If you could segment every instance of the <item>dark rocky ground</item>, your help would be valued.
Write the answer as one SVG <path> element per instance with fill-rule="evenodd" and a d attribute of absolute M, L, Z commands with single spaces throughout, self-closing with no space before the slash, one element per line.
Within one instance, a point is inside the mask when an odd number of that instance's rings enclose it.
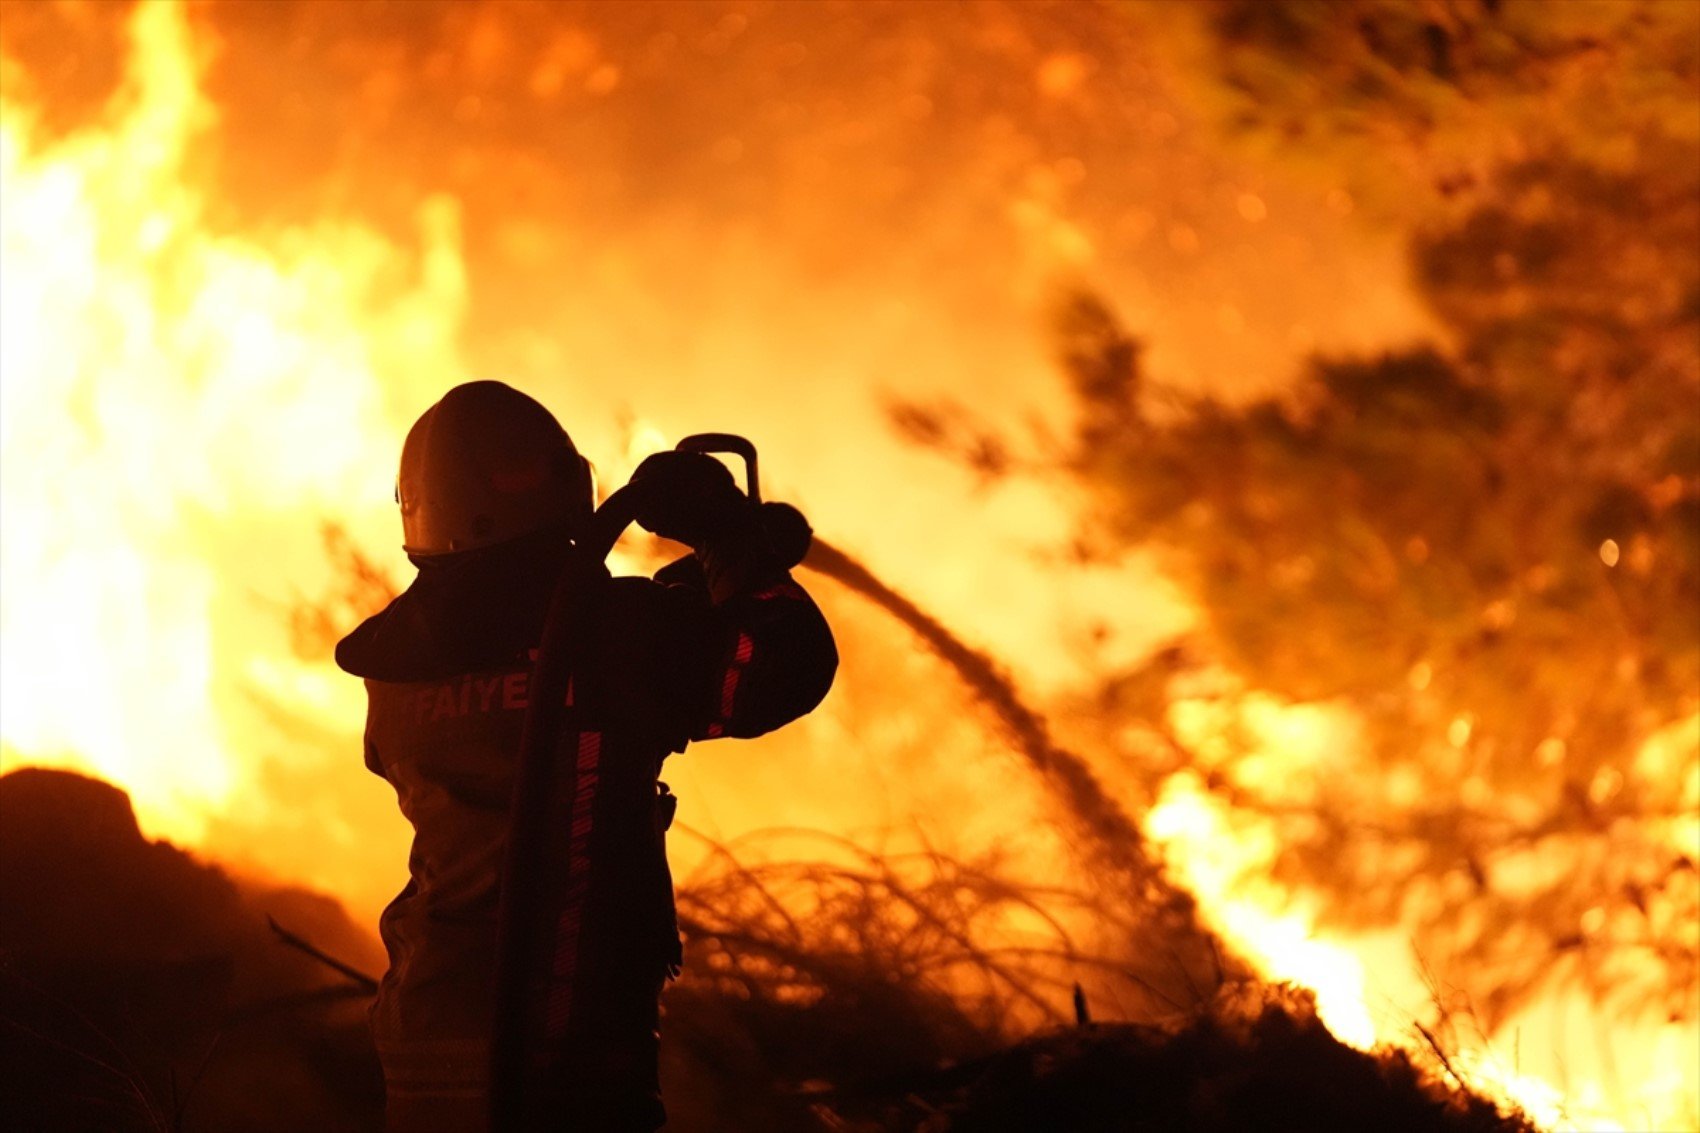
<path fill-rule="evenodd" d="M 239 881 L 169 845 L 144 840 L 122 791 L 76 774 L 27 769 L 0 777 L 0 1129 L 77 1132 L 374 1130 L 381 1126 L 381 1081 L 364 1029 L 366 990 L 277 938 L 268 917 L 359 969 L 378 972 L 383 962 L 373 939 L 325 896 Z M 1317 1021 L 1302 995 L 1254 987 L 1176 1030 L 1099 1023 L 1051 1032 L 1002 1049 L 944 1001 L 863 975 L 808 1005 L 688 977 L 668 993 L 666 1074 L 673 1129 L 959 1133 L 1034 1131 L 1277 1130 L 1526 1130 L 1484 1101 L 1443 1088 L 1399 1056 L 1373 1057 L 1339 1045 Z"/>
<path fill-rule="evenodd" d="M 106 783 L 63 772 L 23 769 L 0 778 L 0 1077 L 0 1127 L 17 1130 L 356 1130 L 372 1128 L 381 1108 L 381 1083 L 364 1027 L 365 993 L 311 958 L 281 944 L 266 922 L 268 916 L 364 969 L 382 968 L 381 952 L 333 900 L 303 891 L 243 884 L 171 846 L 141 837 L 127 795 Z"/>

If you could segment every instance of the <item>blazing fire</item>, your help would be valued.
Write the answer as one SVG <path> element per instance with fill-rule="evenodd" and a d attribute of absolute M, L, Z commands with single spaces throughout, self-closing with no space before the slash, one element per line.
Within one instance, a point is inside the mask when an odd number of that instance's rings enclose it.
<path fill-rule="evenodd" d="M 202 199 L 182 176 L 189 149 L 216 115 L 199 90 L 187 26 L 178 8 L 145 6 L 136 13 L 130 74 L 105 126 L 47 146 L 29 106 L 9 91 L 0 128 L 4 231 L 3 364 L 6 513 L 4 614 L 7 760 L 62 761 L 123 783 L 133 793 L 150 832 L 198 843 L 209 816 L 255 794 L 249 768 L 234 759 L 244 690 L 259 688 L 332 711 L 349 711 L 345 689 L 291 662 L 277 629 L 252 611 L 255 593 L 287 603 L 279 582 L 313 566 L 294 531 L 302 516 L 316 512 L 365 522 L 377 519 L 385 478 L 368 454 L 400 438 L 389 407 L 405 388 L 430 389 L 456 376 L 452 333 L 462 301 L 452 206 L 438 203 L 422 210 L 422 251 L 415 257 L 352 225 L 297 231 L 271 247 L 205 228 Z"/>
<path fill-rule="evenodd" d="M 406 842 L 388 801 L 358 768 L 359 688 L 291 639 L 289 610 L 338 584 L 313 533 L 328 521 L 351 533 L 362 553 L 402 577 L 389 500 L 392 459 L 414 413 L 476 368 L 464 335 L 473 303 L 458 201 L 430 196 L 410 216 L 412 239 L 337 216 L 259 234 L 215 223 L 195 153 L 222 113 L 203 86 L 211 48 L 176 4 L 137 7 L 124 82 L 97 122 L 56 138 L 22 69 L 7 61 L 0 97 L 0 480 L 4 485 L 0 607 L 1 762 L 81 768 L 126 788 L 147 831 L 258 871 L 324 888 L 367 914 L 392 890 Z M 1271 978 L 1311 987 L 1328 1028 L 1351 1046 L 1424 1045 L 1418 1029 L 1436 996 L 1398 923 L 1358 937 L 1318 930 L 1317 896 L 1274 878 L 1279 845 L 1190 770 L 1169 776 L 1141 825 L 1220 934 Z M 1568 990 L 1542 998 L 1493 1034 L 1448 1035 L 1449 1069 L 1556 1128 L 1680 1128 L 1700 1117 L 1693 1027 L 1654 1019 L 1615 1027 L 1610 1038 L 1531 1039 L 1594 1015 Z M 691 424 L 668 396 L 723 380 L 735 393 L 711 409 L 749 412 L 811 495 L 817 527 L 874 544 L 889 527 L 931 535 L 928 521 L 892 517 L 890 495 L 918 464 L 858 477 L 848 459 L 808 451 L 819 438 L 781 440 L 787 407 L 745 400 L 751 377 L 780 364 L 766 323 L 739 324 L 717 339 L 711 317 L 696 372 L 619 392 L 660 424 L 585 429 L 605 487 Z M 855 832 L 932 800 L 917 781 L 796 805 L 785 771 L 742 784 L 735 769 L 710 757 L 681 773 L 721 838 L 779 822 Z M 1091 242 L 1062 218 L 1062 202 L 1085 171 L 1060 163 L 1035 176 L 1008 214 L 1022 241 L 1022 280 L 1091 260 Z M 1022 575 L 1032 605 L 972 634 L 1023 660 L 1014 669 L 1032 687 L 1061 688 L 1078 675 L 1050 625 L 1077 614 Z M 870 557 L 960 625 L 1022 569 L 999 564 L 983 572 L 929 544 L 924 564 L 888 546 Z M 563 37 L 529 86 L 537 99 L 553 98 L 569 83 L 606 98 L 629 77 L 588 38 Z M 1266 705 L 1258 742 L 1272 776 L 1343 737 L 1340 720 Z M 1014 493 L 952 521 L 951 537 L 1037 540 L 1065 529 L 1041 498 Z M 1207 368 L 1213 338 L 1237 335 L 1247 316 L 1222 305 L 1176 318 L 1194 346 L 1172 360 L 1179 377 Z M 1031 792 L 999 782 L 954 829 L 997 840 L 1032 802 Z M 1362 326 L 1384 339 L 1408 334 L 1423 320 L 1378 271 Z M 1035 86 L 1049 106 L 1074 100 L 1090 61 L 1058 52 L 1044 58 Z M 830 715 L 810 727 L 809 745 L 855 763 L 877 739 Z M 654 313 L 634 307 L 630 265 L 607 256 L 590 269 L 635 326 Z M 873 408 L 845 408 L 849 374 L 819 396 L 875 449 Z M 1649 746 L 1647 767 L 1694 775 L 1683 733 Z M 915 317 L 860 294 L 895 342 L 919 335 Z M 1268 222 L 1265 198 L 1244 189 L 1230 199 L 1246 225 Z M 1176 727 L 1207 743 L 1211 713 L 1181 702 Z M 1199 234 L 1177 221 L 1162 235 L 1168 254 L 1191 255 Z M 526 257 L 553 236 L 515 227 L 502 238 Z M 1693 816 L 1671 818 L 1672 852 L 1693 854 Z M 1103 582 L 1082 571 L 1080 595 L 1125 594 L 1125 575 Z M 743 144 L 734 135 L 709 140 L 718 160 L 735 167 Z M 922 363 L 950 357 L 942 337 L 911 347 Z M 1317 332 L 1300 327 L 1281 334 L 1289 353 L 1310 347 Z M 1161 631 L 1141 624 L 1114 645 L 1135 651 Z M 597 412 L 623 404 L 576 389 L 569 395 Z M 559 344 L 530 342 L 543 369 L 558 361 Z M 1136 211 L 1121 222 L 1140 237 L 1158 222 Z M 949 743 L 979 744 L 941 718 Z M 581 324 L 570 333 L 608 359 Z M 496 39 L 477 40 L 491 60 L 504 50 Z M 902 113 L 924 118 L 932 108 L 910 100 Z M 740 26 L 721 20 L 712 34 L 735 37 Z"/>
<path fill-rule="evenodd" d="M 1340 1040 L 1364 1050 L 1386 1043 L 1419 1048 L 1429 1039 L 1419 1028 L 1439 992 L 1425 982 L 1420 961 L 1396 931 L 1353 937 L 1332 937 L 1315 931 L 1315 911 L 1307 897 L 1267 878 L 1278 848 L 1265 837 L 1235 829 L 1227 806 L 1213 797 L 1191 776 L 1177 776 L 1166 785 L 1163 801 L 1149 814 L 1145 828 L 1171 854 L 1183 882 L 1204 901 L 1213 923 L 1226 939 L 1255 959 L 1265 977 L 1311 988 L 1317 994 L 1318 1013 Z M 1587 1020 L 1593 1012 L 1581 995 L 1556 992 L 1493 1035 L 1478 1028 L 1449 1036 L 1448 1060 L 1464 1081 L 1512 1100 L 1544 1126 L 1553 1129 L 1636 1131 L 1688 1128 L 1693 1123 L 1695 1038 L 1691 1027 L 1654 1018 L 1612 1032 L 1616 1047 L 1587 1044 L 1575 1062 L 1538 1073 L 1523 1066 L 1545 1060 L 1512 1052 L 1522 1035 L 1562 1033 L 1566 1019 Z M 1626 1102 L 1628 1071 L 1612 1062 L 1635 1049 L 1639 1084 Z"/>

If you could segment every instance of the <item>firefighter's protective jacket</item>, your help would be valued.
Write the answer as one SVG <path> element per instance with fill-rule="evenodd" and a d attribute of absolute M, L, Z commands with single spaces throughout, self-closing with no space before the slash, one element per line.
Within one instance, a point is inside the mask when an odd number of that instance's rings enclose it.
<path fill-rule="evenodd" d="M 373 1011 L 373 1028 L 390 1095 L 391 1129 L 410 1127 L 401 1112 L 434 1113 L 447 1125 L 481 1116 L 493 1014 L 498 900 L 511 794 L 536 647 L 565 555 L 558 536 L 537 536 L 462 556 L 424 561 L 412 586 L 338 644 L 337 663 L 365 680 L 370 700 L 364 756 L 369 769 L 388 780 L 415 831 L 408 884 L 382 915 L 380 929 L 391 960 Z M 547 868 L 565 874 L 577 862 L 589 884 L 565 962 L 586 973 L 592 991 L 579 1006 L 602 1035 L 584 1057 L 610 1061 L 590 1075 L 617 1081 L 633 1059 L 653 1065 L 655 994 L 679 950 L 658 807 L 657 778 L 664 758 L 694 740 L 761 735 L 812 710 L 828 690 L 838 661 L 830 632 L 815 604 L 789 575 L 748 546 L 709 547 L 650 578 L 604 580 L 579 657 L 558 754 L 579 772 L 562 780 L 581 793 L 554 812 L 576 818 L 552 831 Z"/>

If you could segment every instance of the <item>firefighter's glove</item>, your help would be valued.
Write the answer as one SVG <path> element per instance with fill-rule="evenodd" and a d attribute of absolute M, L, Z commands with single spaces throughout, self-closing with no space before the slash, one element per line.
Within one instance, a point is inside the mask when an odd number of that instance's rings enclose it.
<path fill-rule="evenodd" d="M 761 527 L 768 547 L 784 568 L 788 569 L 801 563 L 809 550 L 813 534 L 812 528 L 800 511 L 788 504 L 769 501 L 760 506 Z"/>
<path fill-rule="evenodd" d="M 730 470 L 713 457 L 700 453 L 664 451 L 646 458 L 632 475 L 631 484 L 640 488 L 636 520 L 642 528 L 699 550 L 749 526 L 754 507 L 737 487 Z"/>

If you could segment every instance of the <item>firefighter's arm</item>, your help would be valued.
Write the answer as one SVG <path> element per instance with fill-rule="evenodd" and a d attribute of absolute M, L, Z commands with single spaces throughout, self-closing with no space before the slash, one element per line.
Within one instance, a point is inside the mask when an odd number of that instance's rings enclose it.
<path fill-rule="evenodd" d="M 698 740 L 724 737 L 749 738 L 766 733 L 806 714 L 819 704 L 831 686 L 837 665 L 837 654 L 831 632 L 820 610 L 801 587 L 782 570 L 757 589 L 736 591 L 711 607 L 705 620 L 710 628 L 698 671 L 704 692 L 691 722 L 691 738 Z"/>
<path fill-rule="evenodd" d="M 755 505 L 740 493 L 723 466 L 708 456 L 668 452 L 652 458 L 670 490 L 657 493 L 658 504 L 640 511 L 637 521 L 647 529 L 691 546 L 694 553 L 657 573 L 656 580 L 689 599 L 696 612 L 685 653 L 690 657 L 685 678 L 693 688 L 690 738 L 751 737 L 768 732 L 809 712 L 826 696 L 836 671 L 837 653 L 832 634 L 818 607 L 787 570 L 807 548 L 808 528 L 799 513 L 782 505 Z M 634 481 L 656 467 L 648 461 Z"/>

